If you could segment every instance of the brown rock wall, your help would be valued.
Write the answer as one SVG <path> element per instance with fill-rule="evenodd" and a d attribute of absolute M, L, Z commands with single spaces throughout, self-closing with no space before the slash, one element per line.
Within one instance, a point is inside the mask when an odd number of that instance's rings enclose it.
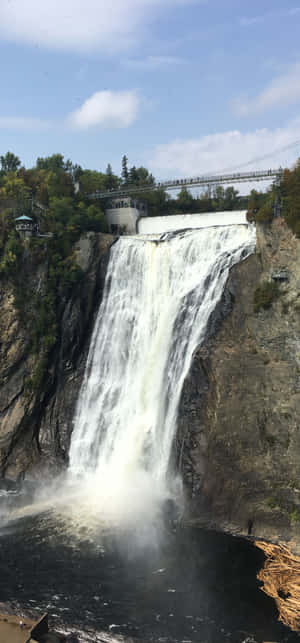
<path fill-rule="evenodd" d="M 0 464 L 0 474 L 15 478 L 20 474 L 30 470 L 37 474 L 61 465 L 67 454 L 72 426 L 72 420 L 78 392 L 83 374 L 95 312 L 97 311 L 101 298 L 110 246 L 114 239 L 109 235 L 89 233 L 77 245 L 77 261 L 86 275 L 82 284 L 67 299 L 63 298 L 60 303 L 58 340 L 51 358 L 51 365 L 47 379 L 41 388 L 33 392 L 26 391 L 26 381 L 34 369 L 38 358 L 32 354 L 28 337 L 28 330 L 18 314 L 15 304 L 13 290 L 6 281 L 0 284 Z M 24 279 L 31 281 L 31 287 L 43 290 L 47 272 L 46 261 L 34 273 L 28 256 L 24 263 Z"/>
<path fill-rule="evenodd" d="M 300 510 L 300 391 L 299 383 L 300 319 L 300 244 L 281 219 L 276 219 L 271 227 L 257 227 L 257 253 L 232 269 L 221 304 L 215 314 L 213 332 L 206 343 L 197 352 L 183 392 L 179 421 L 178 446 L 181 456 L 183 476 L 188 497 L 188 515 L 194 521 L 212 522 L 219 527 L 243 534 L 250 533 L 276 541 L 287 541 L 291 538 L 300 544 L 295 518 Z M 259 285 L 285 269 L 289 278 L 280 285 L 281 294 L 269 309 L 253 313 L 253 294 Z"/>

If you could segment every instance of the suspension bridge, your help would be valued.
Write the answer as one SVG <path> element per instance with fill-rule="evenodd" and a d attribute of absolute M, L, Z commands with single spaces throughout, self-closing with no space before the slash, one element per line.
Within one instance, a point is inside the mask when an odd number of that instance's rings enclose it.
<path fill-rule="evenodd" d="M 250 171 L 239 173 L 235 173 L 215 175 L 210 175 L 172 180 L 168 180 L 140 186 L 134 186 L 129 183 L 117 189 L 102 191 L 96 191 L 90 194 L 86 195 L 89 199 L 101 199 L 123 197 L 161 189 L 164 190 L 173 190 L 180 189 L 184 187 L 188 188 L 199 187 L 214 187 L 220 185 L 226 185 L 247 182 L 268 181 L 279 181 L 282 176 L 283 168 L 273 169 L 255 171 Z"/>

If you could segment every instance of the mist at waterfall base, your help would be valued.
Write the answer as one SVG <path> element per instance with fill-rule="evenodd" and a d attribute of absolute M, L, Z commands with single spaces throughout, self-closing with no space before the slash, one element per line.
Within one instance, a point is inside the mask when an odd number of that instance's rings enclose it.
<path fill-rule="evenodd" d="M 277 641 L 292 641 L 297 639 L 275 622 L 276 614 L 272 601 L 258 592 L 255 574 L 262 562 L 262 555 L 245 542 L 222 535 L 174 526 L 166 507 L 174 507 L 173 517 L 179 517 L 183 507 L 182 484 L 174 462 L 173 446 L 181 391 L 196 347 L 204 341 L 208 322 L 222 294 L 230 267 L 255 250 L 255 230 L 246 224 L 180 232 L 152 238 L 139 236 L 120 239 L 112 248 L 103 298 L 94 329 L 83 384 L 79 396 L 70 451 L 70 465 L 67 477 L 39 490 L 30 489 L 34 502 L 27 502 L 26 489 L 20 494 L 5 494 L 10 506 L 0 531 L 0 601 L 10 602 L 15 609 L 47 610 L 57 625 L 86 629 L 80 640 L 115 640 L 113 633 L 146 641 L 240 642 L 257 633 L 260 640 L 274 636 Z"/>

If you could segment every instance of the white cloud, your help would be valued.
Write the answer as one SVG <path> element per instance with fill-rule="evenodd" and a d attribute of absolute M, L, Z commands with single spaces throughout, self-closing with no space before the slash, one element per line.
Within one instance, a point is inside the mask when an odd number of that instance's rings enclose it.
<path fill-rule="evenodd" d="M 95 93 L 85 101 L 81 107 L 69 115 L 68 122 L 71 126 L 77 129 L 86 130 L 93 127 L 112 128 L 123 128 L 128 127 L 137 119 L 141 101 L 136 91 L 106 91 L 100 91 Z"/>
<path fill-rule="evenodd" d="M 275 18 L 288 18 L 294 16 L 300 12 L 300 7 L 294 7 L 296 8 L 288 9 L 284 8 L 266 12 L 265 14 L 257 16 L 249 17 L 241 17 L 239 20 L 240 26 L 245 27 L 251 26 L 256 24 L 263 23 L 268 20 L 268 21 Z"/>
<path fill-rule="evenodd" d="M 51 123 L 52 122 L 36 118 L 24 117 L 12 117 L 0 116 L 0 129 L 6 129 L 29 130 L 38 130 L 47 129 L 51 127 Z"/>
<path fill-rule="evenodd" d="M 258 24 L 264 22 L 265 18 L 265 16 L 255 16 L 257 17 L 252 17 L 250 18 L 244 17 L 240 19 L 240 25 L 245 27 L 250 26 L 254 24 Z"/>
<path fill-rule="evenodd" d="M 244 133 L 237 130 L 224 132 L 206 136 L 197 139 L 181 140 L 176 140 L 167 144 L 157 146 L 148 162 L 155 175 L 161 178 L 175 176 L 183 176 L 187 177 L 227 171 L 237 171 L 244 166 L 245 171 L 249 169 L 261 169 L 289 165 L 295 161 L 300 152 L 300 118 L 284 128 L 272 130 L 268 129 L 262 129 Z M 293 143 L 298 140 L 298 147 L 277 152 L 282 148 Z M 261 158 L 270 154 L 273 156 L 263 159 Z"/>
<path fill-rule="evenodd" d="M 55 49 L 82 51 L 90 51 L 97 50 L 107 52 L 116 52 L 128 47 L 139 41 L 143 35 L 143 30 L 156 14 L 167 8 L 174 8 L 174 5 L 185 5 L 193 2 L 202 3 L 202 0 L 109 0 L 40 0 L 0 0 L 0 38 L 11 41 L 27 43 Z"/>
<path fill-rule="evenodd" d="M 186 60 L 180 57 L 174 56 L 159 55 L 157 56 L 148 56 L 144 58 L 136 59 L 128 59 L 123 61 L 124 66 L 135 69 L 140 69 L 145 71 L 150 70 L 158 70 L 167 67 L 182 65 L 186 63 Z"/>
<path fill-rule="evenodd" d="M 253 99 L 245 97 L 233 101 L 232 106 L 234 112 L 240 116 L 246 116 L 258 114 L 277 106 L 286 106 L 300 101 L 300 61 L 290 67 L 285 73 L 277 77 L 268 84 L 264 90 Z"/>

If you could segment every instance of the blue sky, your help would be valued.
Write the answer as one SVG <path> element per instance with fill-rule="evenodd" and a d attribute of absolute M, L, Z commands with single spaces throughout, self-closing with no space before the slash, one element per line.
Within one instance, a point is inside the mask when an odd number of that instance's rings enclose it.
<path fill-rule="evenodd" d="M 300 1 L 253 0 L 158 0 L 39 0 L 0 0 L 0 55 L 1 89 L 0 120 L 1 154 L 9 150 L 19 155 L 26 167 L 33 166 L 37 157 L 59 152 L 85 167 L 104 170 L 109 161 L 119 173 L 122 154 L 127 154 L 130 165 L 147 165 L 158 178 L 194 175 L 242 167 L 252 160 L 276 152 L 265 160 L 253 162 L 253 167 L 274 167 L 293 163 L 300 154 Z M 299 139 L 299 146 L 277 152 Z"/>

